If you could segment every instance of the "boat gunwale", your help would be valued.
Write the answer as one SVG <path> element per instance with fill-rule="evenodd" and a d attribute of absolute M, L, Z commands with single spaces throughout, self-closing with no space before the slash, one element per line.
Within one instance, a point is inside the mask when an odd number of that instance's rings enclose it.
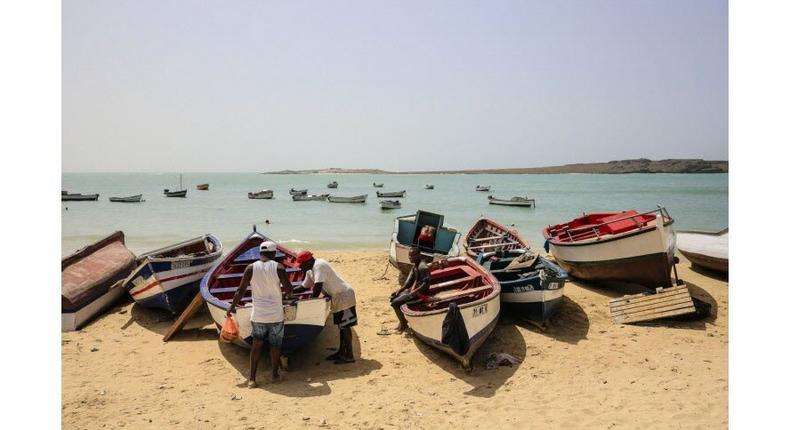
<path fill-rule="evenodd" d="M 171 245 L 148 252 L 137 257 L 137 260 L 141 265 L 144 259 L 150 262 L 172 262 L 188 260 L 193 260 L 199 258 L 205 258 L 214 256 L 216 254 L 222 254 L 223 250 L 223 246 L 219 238 L 211 233 L 206 234 Z M 206 255 L 197 256 L 187 255 L 172 257 L 157 257 L 153 254 L 157 254 L 170 251 L 200 242 L 205 240 L 209 239 L 217 245 L 217 249 L 213 252 L 211 252 Z"/>

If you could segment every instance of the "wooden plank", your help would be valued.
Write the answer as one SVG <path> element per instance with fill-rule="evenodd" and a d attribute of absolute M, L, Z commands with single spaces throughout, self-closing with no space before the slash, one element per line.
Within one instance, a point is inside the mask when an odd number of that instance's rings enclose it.
<path fill-rule="evenodd" d="M 687 314 L 695 312 L 694 304 L 686 286 L 680 286 L 663 289 L 659 289 L 653 294 L 638 294 L 610 300 L 610 311 L 613 323 L 631 323 Z"/>
<path fill-rule="evenodd" d="M 686 286 L 679 286 L 675 287 L 667 288 L 657 290 L 656 294 L 652 294 L 640 293 L 641 294 L 628 295 L 610 300 L 610 304 L 615 303 L 626 301 L 633 301 L 634 299 L 645 298 L 650 298 L 655 296 L 660 293 L 665 295 L 677 291 L 683 291 L 687 292 L 688 290 Z"/>
<path fill-rule="evenodd" d="M 695 308 L 693 307 L 686 307 L 661 313 L 652 314 L 636 317 L 630 317 L 626 316 L 618 317 L 613 320 L 614 323 L 631 323 L 652 320 L 674 316 L 678 316 L 690 314 L 695 312 Z"/>
<path fill-rule="evenodd" d="M 203 304 L 204 300 L 200 292 L 198 291 L 195 297 L 163 337 L 163 341 L 166 342 L 170 340 L 174 334 L 181 330 L 189 319 L 198 311 Z"/>
<path fill-rule="evenodd" d="M 437 284 L 431 285 L 429 290 L 436 290 L 444 288 L 450 286 L 463 283 L 469 282 L 480 276 L 478 275 L 476 276 L 471 276 L 458 279 Z"/>
<path fill-rule="evenodd" d="M 478 293 L 491 288 L 490 284 L 484 286 L 478 287 L 466 290 L 460 290 L 456 293 L 438 298 L 438 300 L 430 300 L 428 303 L 435 306 L 435 305 L 455 300 L 459 298 Z"/>
<path fill-rule="evenodd" d="M 502 235 L 490 236 L 482 238 L 473 238 L 469 241 L 472 242 L 479 242 L 502 238 L 506 236 L 505 234 L 500 234 Z"/>
<path fill-rule="evenodd" d="M 513 241 L 513 242 L 498 243 L 485 245 L 481 245 L 467 248 L 471 250 L 480 249 L 498 247 L 513 245 L 517 245 L 521 243 L 517 242 Z"/>
<path fill-rule="evenodd" d="M 610 303 L 610 307 L 619 309 L 632 307 L 653 302 L 666 300 L 672 298 L 688 298 L 689 295 L 687 291 L 681 291 L 679 292 L 673 292 L 665 294 L 656 295 L 652 295 L 642 298 L 641 300 L 637 299 L 625 302 Z"/>
<path fill-rule="evenodd" d="M 683 303 L 687 303 L 691 300 L 687 297 L 681 297 L 672 298 L 665 301 L 654 302 L 644 303 L 638 303 L 627 307 L 615 308 L 611 308 L 612 314 L 621 314 L 638 312 L 640 311 L 658 308 L 663 306 L 667 306 L 675 304 Z"/>
<path fill-rule="evenodd" d="M 632 315 L 640 313 L 648 312 L 652 312 L 658 309 L 662 309 L 679 305 L 688 305 L 689 303 L 693 304 L 693 301 L 685 298 L 676 299 L 666 302 L 655 303 L 650 305 L 642 306 L 642 307 L 616 311 L 612 309 L 612 316 L 621 315 Z"/>

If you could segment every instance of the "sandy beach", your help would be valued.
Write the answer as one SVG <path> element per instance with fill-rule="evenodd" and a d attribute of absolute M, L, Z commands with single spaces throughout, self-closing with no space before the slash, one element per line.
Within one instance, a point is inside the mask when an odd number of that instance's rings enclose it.
<path fill-rule="evenodd" d="M 168 344 L 161 337 L 173 322 L 170 315 L 124 302 L 78 332 L 62 333 L 62 423 L 67 429 L 125 428 L 260 429 L 307 427 L 380 429 L 401 428 L 692 428 L 727 428 L 728 420 L 728 281 L 692 270 L 684 260 L 678 270 L 695 295 L 713 304 L 713 315 L 702 321 L 665 321 L 631 325 L 611 324 L 607 300 L 628 293 L 570 282 L 566 288 L 564 302 L 545 332 L 504 313 L 490 338 L 475 357 L 475 369 L 467 374 L 457 362 L 408 335 L 380 335 L 382 327 L 393 329 L 397 321 L 388 304 L 388 294 L 397 288 L 397 273 L 391 266 L 382 279 L 388 261 L 385 251 L 360 252 L 320 252 L 356 290 L 360 323 L 354 330 L 355 364 L 336 365 L 323 359 L 337 343 L 337 329 L 329 324 L 315 343 L 293 358 L 282 383 L 269 383 L 267 360 L 259 371 L 260 388 L 250 390 L 244 387 L 248 365 L 248 350 L 221 343 L 207 311 L 202 311 Z M 486 370 L 483 361 L 490 352 L 505 352 L 524 360 L 517 366 Z"/>

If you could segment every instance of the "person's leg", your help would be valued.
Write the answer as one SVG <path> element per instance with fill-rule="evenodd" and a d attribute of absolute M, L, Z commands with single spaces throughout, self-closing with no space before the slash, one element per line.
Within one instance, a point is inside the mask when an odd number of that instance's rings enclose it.
<path fill-rule="evenodd" d="M 405 292 L 392 300 L 391 304 L 398 318 L 399 322 L 399 326 L 397 327 L 397 331 L 402 332 L 408 328 L 408 323 L 400 308 L 402 305 L 414 300 L 410 293 Z"/>
<path fill-rule="evenodd" d="M 341 352 L 343 347 L 342 330 L 340 328 L 340 324 L 342 320 L 342 311 L 340 312 L 335 312 L 333 315 L 333 321 L 335 325 L 337 325 L 340 331 L 338 350 L 326 357 L 326 360 L 331 361 L 335 360 L 342 354 Z"/>
<path fill-rule="evenodd" d="M 352 333 L 350 327 L 346 327 L 340 330 L 340 335 L 342 344 L 341 351 L 340 355 L 338 356 L 338 360 L 347 363 L 354 362 L 354 359 L 352 345 Z"/>
<path fill-rule="evenodd" d="M 248 380 L 248 386 L 252 388 L 257 387 L 256 379 L 257 369 L 260 358 L 263 345 L 263 340 L 257 339 L 253 339 L 253 344 L 250 353 L 250 374 Z"/>
<path fill-rule="evenodd" d="M 270 348 L 270 356 L 272 364 L 272 381 L 277 383 L 281 378 L 280 371 L 280 360 L 282 343 L 284 336 L 284 322 L 277 323 L 273 323 L 269 325 L 269 336 L 268 336 Z"/>

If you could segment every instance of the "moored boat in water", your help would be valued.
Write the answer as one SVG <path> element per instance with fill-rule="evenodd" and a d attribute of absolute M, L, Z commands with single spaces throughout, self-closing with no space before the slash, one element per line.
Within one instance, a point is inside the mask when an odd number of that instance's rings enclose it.
<path fill-rule="evenodd" d="M 365 203 L 367 198 L 367 194 L 355 196 L 350 197 L 328 196 L 328 201 L 334 203 Z"/>
<path fill-rule="evenodd" d="M 253 192 L 248 192 L 248 199 L 272 199 L 273 197 L 273 190 L 261 190 L 263 191 Z"/>
<path fill-rule="evenodd" d="M 329 194 L 325 194 L 315 195 L 312 194 L 308 195 L 293 195 L 292 198 L 293 201 L 326 201 L 326 200 L 329 196 Z"/>
<path fill-rule="evenodd" d="M 296 195 L 306 195 L 307 193 L 307 189 L 301 189 L 297 190 L 297 189 L 292 188 L 289 190 L 289 194 L 293 196 Z"/>
<path fill-rule="evenodd" d="M 461 362 L 465 368 L 471 367 L 472 358 L 494 329 L 500 315 L 500 285 L 496 278 L 467 256 L 445 259 L 445 268 L 435 264 L 431 265 L 431 283 L 425 299 L 414 303 L 402 305 L 400 309 L 403 313 L 412 332 L 423 342 L 448 354 Z M 448 331 L 462 336 L 446 336 L 442 326 L 447 326 Z"/>
<path fill-rule="evenodd" d="M 489 204 L 496 205 L 510 206 L 525 207 L 535 207 L 535 199 L 531 199 L 526 197 L 515 196 L 508 199 L 498 199 L 493 196 L 489 195 L 488 198 Z"/>
<path fill-rule="evenodd" d="M 135 255 L 125 247 L 124 232 L 118 231 L 105 238 L 85 247 L 62 259 L 61 275 L 62 289 L 61 311 L 62 317 L 62 331 L 70 331 L 77 330 L 99 313 L 119 299 L 124 293 L 122 282 L 135 266 Z"/>
<path fill-rule="evenodd" d="M 145 202 L 142 198 L 142 194 L 138 194 L 138 195 L 129 196 L 125 197 L 110 197 L 109 200 L 111 202 L 134 203 Z"/>
<path fill-rule="evenodd" d="M 477 262 L 497 278 L 501 288 L 501 302 L 506 306 L 518 312 L 519 315 L 530 321 L 543 327 L 560 305 L 563 297 L 565 283 L 568 278 L 567 272 L 550 260 L 528 249 L 517 249 L 508 251 L 486 252 L 478 255 Z"/>
<path fill-rule="evenodd" d="M 65 193 L 64 195 L 62 191 L 61 200 L 64 201 L 97 201 L 99 197 L 99 194 L 92 194 L 70 193 Z"/>
<path fill-rule="evenodd" d="M 381 200 L 383 201 L 379 201 L 380 207 L 383 209 L 400 209 L 401 205 L 400 201 L 396 200 Z"/>
<path fill-rule="evenodd" d="M 661 287 L 667 288 L 672 286 L 671 271 L 675 262 L 676 237 L 673 225 L 674 221 L 665 208 L 660 207 L 656 210 L 640 213 L 634 210 L 615 213 L 597 213 L 587 214 L 565 223 L 549 226 L 543 230 L 547 248 L 561 267 L 575 278 L 593 282 L 617 281 L 635 283 L 653 289 Z"/>
<path fill-rule="evenodd" d="M 462 242 L 462 246 L 466 253 L 473 258 L 477 258 L 478 254 L 486 252 L 499 251 L 504 251 L 528 248 L 526 240 L 522 238 L 516 230 L 508 228 L 491 219 L 484 217 L 480 217 L 473 225 L 464 237 Z"/>
<path fill-rule="evenodd" d="M 487 192 L 490 191 L 491 186 L 486 186 L 476 185 L 475 191 Z"/>
<path fill-rule="evenodd" d="M 409 272 L 413 266 L 409 259 L 409 249 L 413 246 L 418 246 L 423 254 L 429 256 L 434 260 L 458 256 L 460 251 L 458 245 L 460 234 L 455 228 L 443 225 L 445 216 L 425 211 L 417 211 L 416 214 L 407 215 L 395 218 L 393 232 L 391 238 L 389 254 L 389 262 L 400 271 L 402 276 Z M 427 228 L 432 230 L 432 238 L 428 240 L 420 240 L 421 233 Z"/>
<path fill-rule="evenodd" d="M 203 184 L 200 184 L 196 185 L 196 189 L 199 190 L 206 191 L 204 190 L 209 190 L 209 184 L 207 183 Z"/>
<path fill-rule="evenodd" d="M 186 197 L 187 191 L 183 186 L 182 181 L 182 175 L 179 175 L 179 190 L 173 191 L 166 189 L 165 188 L 163 192 L 165 197 L 178 197 L 182 198 Z"/>
<path fill-rule="evenodd" d="M 238 288 L 245 269 L 248 265 L 258 260 L 260 255 L 259 248 L 261 243 L 270 239 L 253 229 L 254 231 L 207 273 L 201 282 L 200 293 L 207 303 L 209 311 L 218 331 L 220 331 L 231 302 Z M 323 329 L 330 313 L 329 297 L 312 298 L 312 289 L 298 295 L 296 299 L 283 301 L 285 317 L 285 330 L 282 348 L 284 354 L 289 354 L 313 341 Z M 251 289 L 247 289 L 244 296 L 237 306 L 235 317 L 239 331 L 238 345 L 249 348 L 252 342 L 251 314 L 252 308 Z M 296 253 L 278 244 L 277 249 L 276 260 L 284 265 L 290 281 L 295 287 L 301 285 L 304 275 L 296 262 Z"/>
<path fill-rule="evenodd" d="M 385 185 L 383 183 L 379 183 L 373 182 L 373 187 L 377 188 L 381 188 Z"/>
<path fill-rule="evenodd" d="M 138 304 L 145 307 L 162 309 L 175 314 L 184 308 L 198 291 L 201 279 L 222 254 L 222 244 L 216 236 L 207 234 L 149 252 L 138 257 L 138 266 L 125 281 L 123 286 Z"/>
<path fill-rule="evenodd" d="M 434 189 L 434 185 L 430 184 L 426 184 L 425 187 L 426 190 L 432 190 Z"/>
<path fill-rule="evenodd" d="M 333 188 L 338 188 L 338 182 L 336 181 L 331 181 L 331 182 L 327 184 L 327 188 L 330 188 L 335 189 Z"/>
<path fill-rule="evenodd" d="M 401 198 L 405 196 L 406 190 L 401 190 L 403 191 L 389 192 L 382 192 L 376 191 L 376 194 L 378 198 L 396 198 L 401 197 Z"/>
<path fill-rule="evenodd" d="M 728 227 L 718 232 L 692 231 L 677 231 L 677 247 L 681 254 L 687 258 L 691 263 L 693 267 L 699 267 L 727 274 L 729 265 L 728 240 Z"/>

